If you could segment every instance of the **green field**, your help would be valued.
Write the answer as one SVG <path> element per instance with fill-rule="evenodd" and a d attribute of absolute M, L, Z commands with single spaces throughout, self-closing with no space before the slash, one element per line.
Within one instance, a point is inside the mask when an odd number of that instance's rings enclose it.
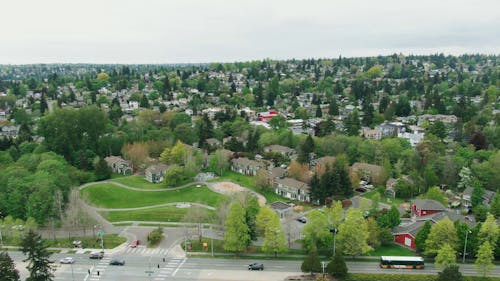
<path fill-rule="evenodd" d="M 136 188 L 149 189 L 162 189 L 167 187 L 164 183 L 151 183 L 147 181 L 144 177 L 145 176 L 130 175 L 132 176 L 128 176 L 116 178 L 112 179 L 112 181 L 116 182 L 132 187 Z"/>
<path fill-rule="evenodd" d="M 192 186 L 176 190 L 168 190 L 156 192 L 149 192 L 130 190 L 108 183 L 102 183 L 89 186 L 80 191 L 80 195 L 87 203 L 98 207 L 107 208 L 128 208 L 141 207 L 176 202 L 195 202 L 216 207 L 225 196 L 209 190 L 206 186 L 199 187 Z"/>
<path fill-rule="evenodd" d="M 267 190 L 260 190 L 256 188 L 253 176 L 249 176 L 240 174 L 232 171 L 228 170 L 224 172 L 223 176 L 219 177 L 211 181 L 216 182 L 227 181 L 235 183 L 248 188 L 258 193 L 263 195 L 266 199 L 266 204 L 270 204 L 276 201 L 291 201 L 291 200 L 278 195 L 271 189 Z"/>
<path fill-rule="evenodd" d="M 147 221 L 170 222 L 177 222 L 182 221 L 189 209 L 187 208 L 178 208 L 174 206 L 167 206 L 163 207 L 153 208 L 141 210 L 125 211 L 120 211 L 100 212 L 107 220 L 111 222 L 126 221 Z M 206 211 L 212 216 L 215 216 L 215 211 L 206 209 Z"/>
<path fill-rule="evenodd" d="M 378 248 L 373 251 L 367 253 L 366 256 L 414 256 L 418 255 L 415 252 L 400 246 L 396 245 L 389 245 L 387 246 L 382 246 Z"/>

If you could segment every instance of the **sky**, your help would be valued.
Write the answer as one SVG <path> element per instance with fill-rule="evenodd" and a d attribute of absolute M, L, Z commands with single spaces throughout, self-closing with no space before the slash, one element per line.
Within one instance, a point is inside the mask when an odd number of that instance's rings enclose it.
<path fill-rule="evenodd" d="M 188 63 L 227 62 L 269 59 L 337 58 L 340 54 L 345 57 L 387 55 L 395 53 L 412 54 L 430 54 L 441 53 L 457 55 L 467 53 L 500 54 L 500 0 L 273 0 L 34 0 L 0 0 L 0 64 L 61 63 L 121 63 L 125 64 L 146 63 L 158 64 L 169 63 Z"/>

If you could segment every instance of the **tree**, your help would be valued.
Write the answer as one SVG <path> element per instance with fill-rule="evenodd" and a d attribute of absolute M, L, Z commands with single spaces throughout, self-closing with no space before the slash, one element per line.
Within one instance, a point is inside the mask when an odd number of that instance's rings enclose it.
<path fill-rule="evenodd" d="M 313 249 L 310 250 L 308 255 L 301 265 L 301 271 L 305 273 L 310 272 L 312 276 L 313 274 L 314 273 L 321 272 L 322 268 L 317 251 L 314 247 Z"/>
<path fill-rule="evenodd" d="M 315 145 L 315 144 L 314 140 L 310 134 L 309 134 L 304 142 L 300 147 L 299 152 L 297 157 L 297 161 L 302 164 L 309 164 L 310 162 L 310 153 L 314 151 Z"/>
<path fill-rule="evenodd" d="M 484 278 L 488 274 L 491 269 L 494 268 L 493 262 L 494 258 L 493 253 L 493 248 L 489 242 L 484 242 L 479 248 L 477 252 L 477 258 L 474 264 L 475 269 L 476 268 L 477 272 L 481 274 Z"/>
<path fill-rule="evenodd" d="M 344 218 L 344 209 L 343 209 L 341 201 L 336 201 L 332 203 L 330 207 L 323 207 L 323 211 L 326 215 L 328 223 L 330 229 L 333 228 L 338 228 L 342 222 Z"/>
<path fill-rule="evenodd" d="M 431 134 L 432 134 L 442 140 L 447 136 L 447 131 L 445 126 L 443 122 L 439 120 L 436 121 L 428 127 L 427 131 Z"/>
<path fill-rule="evenodd" d="M 0 277 L 0 280 L 11 281 L 20 281 L 19 272 L 15 269 L 15 265 L 13 261 L 10 257 L 7 252 L 0 252 L 0 272 L 2 273 L 2 277 Z"/>
<path fill-rule="evenodd" d="M 401 223 L 400 214 L 397 208 L 393 204 L 390 209 L 387 213 L 383 214 L 377 218 L 377 222 L 381 228 L 392 228 L 399 225 Z"/>
<path fill-rule="evenodd" d="M 454 249 L 457 245 L 458 239 L 456 229 L 451 221 L 448 217 L 447 217 L 433 225 L 430 232 L 425 244 L 425 253 L 429 255 L 436 255 L 443 245 L 447 243 L 451 245 Z"/>
<path fill-rule="evenodd" d="M 482 224 L 478 235 L 479 237 L 479 242 L 480 244 L 488 242 L 492 245 L 496 245 L 497 243 L 500 232 L 500 229 L 498 225 L 494 216 L 492 215 L 488 215 L 486 219 L 483 224 Z"/>
<path fill-rule="evenodd" d="M 54 276 L 53 271 L 56 270 L 52 267 L 50 259 L 51 253 L 47 250 L 47 246 L 44 244 L 40 235 L 30 230 L 27 234 L 22 241 L 21 245 L 23 254 L 28 257 L 22 262 L 28 262 L 27 268 L 30 274 L 30 276 L 25 280 L 30 281 L 52 281 Z"/>
<path fill-rule="evenodd" d="M 244 251 L 248 245 L 251 240 L 249 233 L 249 229 L 246 222 L 245 210 L 239 202 L 233 202 L 229 211 L 225 225 L 224 245 L 223 246 L 225 250 L 238 253 Z"/>
<path fill-rule="evenodd" d="M 250 240 L 248 245 L 250 245 L 251 241 L 256 241 L 257 239 L 257 234 L 256 217 L 259 212 L 259 207 L 260 209 L 259 203 L 257 197 L 253 196 L 250 196 L 250 199 L 246 201 L 245 212 L 246 224 L 248 227 L 248 233 L 250 237 Z"/>
<path fill-rule="evenodd" d="M 364 219 L 361 211 L 357 209 L 349 209 L 345 221 L 339 227 L 339 231 L 337 235 L 337 240 L 340 250 L 343 254 L 350 255 L 354 256 L 363 254 L 373 249 L 367 244 L 368 237 L 369 235 L 365 219 Z"/>
<path fill-rule="evenodd" d="M 359 118 L 359 114 L 356 108 L 354 111 L 347 116 L 344 120 L 344 127 L 345 133 L 349 136 L 359 136 L 359 132 L 361 128 L 361 124 Z"/>
<path fill-rule="evenodd" d="M 482 204 L 483 202 L 483 196 L 485 192 L 484 188 L 483 188 L 481 183 L 479 181 L 475 180 L 474 182 L 474 186 L 473 191 L 471 197 L 471 204 L 473 208 Z"/>
<path fill-rule="evenodd" d="M 368 218 L 366 222 L 367 222 L 367 228 L 369 235 L 367 241 L 368 245 L 375 249 L 379 247 L 381 243 L 379 239 L 380 237 L 380 229 L 375 219 L 373 218 Z"/>
<path fill-rule="evenodd" d="M 307 216 L 307 223 L 304 227 L 302 232 L 304 236 L 303 244 L 306 249 L 310 250 L 314 248 L 318 249 L 327 248 L 331 247 L 332 243 L 332 236 L 329 230 L 329 223 L 327 217 L 325 213 L 318 210 L 314 210 L 309 212 Z"/>
<path fill-rule="evenodd" d="M 255 187 L 261 190 L 265 190 L 270 188 L 271 186 L 268 176 L 267 172 L 263 169 L 260 169 L 254 178 Z"/>
<path fill-rule="evenodd" d="M 183 218 L 183 221 L 197 224 L 198 235 L 200 244 L 201 244 L 202 236 L 202 224 L 210 220 L 210 216 L 207 209 L 200 207 L 191 207 Z"/>
<path fill-rule="evenodd" d="M 269 222 L 265 225 L 264 236 L 262 247 L 263 251 L 267 253 L 273 253 L 276 258 L 279 253 L 284 253 L 287 249 L 283 228 L 281 224 L 278 216 L 276 212 L 272 212 Z"/>
<path fill-rule="evenodd" d="M 427 220 L 424 225 L 419 231 L 415 239 L 416 250 L 423 253 L 424 251 L 425 253 L 425 244 L 428 237 L 430 233 L 432 226 L 432 224 Z"/>
<path fill-rule="evenodd" d="M 494 197 L 490 205 L 490 211 L 495 217 L 499 217 L 500 215 L 500 193 L 497 192 Z"/>
<path fill-rule="evenodd" d="M 425 195 L 425 198 L 437 201 L 446 206 L 447 205 L 447 201 L 446 197 L 442 194 L 440 189 L 437 187 L 431 187 L 427 192 Z"/>
<path fill-rule="evenodd" d="M 334 256 L 332 261 L 328 264 L 326 269 L 328 273 L 336 278 L 341 279 L 347 277 L 348 271 L 348 269 L 345 262 L 344 257 L 341 252 L 336 252 L 335 256 Z"/>
<path fill-rule="evenodd" d="M 96 179 L 99 180 L 103 180 L 108 179 L 111 177 L 111 173 L 112 173 L 111 169 L 107 164 L 107 162 L 103 159 L 105 158 L 100 158 L 95 167 L 95 171 Z"/>
<path fill-rule="evenodd" d="M 437 255 L 435 259 L 435 264 L 438 269 L 443 269 L 451 265 L 455 265 L 456 263 L 456 252 L 452 246 L 450 244 L 446 243 L 439 249 Z"/>
<path fill-rule="evenodd" d="M 459 266 L 457 265 L 451 265 L 446 267 L 443 271 L 438 273 L 438 277 L 436 281 L 463 281 L 464 279 L 460 271 L 459 270 Z"/>

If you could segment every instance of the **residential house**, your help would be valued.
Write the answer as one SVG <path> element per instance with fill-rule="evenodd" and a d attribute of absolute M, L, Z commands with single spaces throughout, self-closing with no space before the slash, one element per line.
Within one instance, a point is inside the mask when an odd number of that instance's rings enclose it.
<path fill-rule="evenodd" d="M 377 129 L 363 128 L 362 133 L 363 136 L 368 139 L 376 140 L 380 140 L 382 137 L 382 133 L 381 131 Z"/>
<path fill-rule="evenodd" d="M 375 129 L 380 131 L 381 133 L 381 137 L 394 137 L 401 133 L 405 132 L 406 131 L 404 126 L 403 123 L 399 122 L 391 122 L 387 123 L 384 123 L 375 127 Z"/>
<path fill-rule="evenodd" d="M 265 164 L 264 163 L 259 161 L 251 160 L 245 157 L 239 157 L 241 158 L 236 158 L 231 160 L 231 168 L 232 170 L 241 174 L 255 176 L 260 169 L 265 168 Z"/>
<path fill-rule="evenodd" d="M 10 126 L 5 126 L 1 127 L 0 134 L 0 136 L 12 138 L 17 138 L 20 129 L 20 125 L 12 125 Z"/>
<path fill-rule="evenodd" d="M 271 118 L 277 116 L 278 114 L 279 113 L 275 110 L 270 110 L 266 112 L 261 112 L 257 114 L 257 117 L 258 121 L 264 122 L 268 122 Z"/>
<path fill-rule="evenodd" d="M 460 221 L 468 224 L 471 228 L 475 226 L 476 222 L 475 222 L 474 218 L 460 215 L 458 212 L 450 211 L 442 211 L 428 215 L 416 217 L 412 217 L 411 219 L 403 218 L 400 225 L 392 229 L 393 236 L 394 238 L 394 242 L 400 245 L 414 250 L 416 249 L 415 240 L 416 237 L 421 228 L 422 228 L 427 220 L 434 224 L 443 219 L 447 217 L 452 221 Z"/>
<path fill-rule="evenodd" d="M 299 181 L 289 177 L 286 177 L 282 179 L 276 179 L 274 187 L 275 189 L 275 193 L 289 199 L 302 201 L 307 202 L 311 201 L 309 193 L 310 193 L 310 186 L 306 183 Z"/>
<path fill-rule="evenodd" d="M 109 156 L 104 158 L 104 159 L 109 167 L 111 168 L 113 173 L 121 174 L 125 175 L 129 175 L 133 174 L 132 162 L 124 159 L 118 156 Z"/>
<path fill-rule="evenodd" d="M 169 166 L 161 163 L 159 164 L 153 165 L 146 168 L 145 172 L 145 176 L 146 180 L 152 183 L 158 183 L 163 181 L 165 173 Z"/>
<path fill-rule="evenodd" d="M 411 202 L 411 212 L 412 216 L 418 216 L 416 217 L 424 216 L 436 213 L 442 212 L 446 210 L 444 206 L 439 202 L 435 200 L 427 199 L 416 199 Z"/>
<path fill-rule="evenodd" d="M 217 140 L 219 139 L 213 138 L 207 138 L 206 141 L 207 145 L 211 148 L 214 149 L 218 148 L 221 144 L 221 141 Z"/>
<path fill-rule="evenodd" d="M 468 187 L 463 191 L 462 196 L 462 204 L 465 208 L 469 208 L 473 206 L 471 201 L 472 195 L 474 188 L 472 187 Z M 483 201 L 482 204 L 486 206 L 489 206 L 494 197 L 496 193 L 492 191 L 486 189 L 482 196 Z"/>
<path fill-rule="evenodd" d="M 264 147 L 263 151 L 267 153 L 271 153 L 273 152 L 278 153 L 285 157 L 290 158 L 294 153 L 295 155 L 295 150 L 291 148 L 285 146 L 277 145 L 271 145 Z"/>

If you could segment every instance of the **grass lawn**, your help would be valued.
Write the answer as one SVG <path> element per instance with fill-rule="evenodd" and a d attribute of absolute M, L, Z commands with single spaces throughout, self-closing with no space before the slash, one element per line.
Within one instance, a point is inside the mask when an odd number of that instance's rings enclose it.
<path fill-rule="evenodd" d="M 210 190 L 205 186 L 197 187 L 195 185 L 177 190 L 167 190 L 159 192 L 148 192 L 131 190 L 119 187 L 115 185 L 103 183 L 89 186 L 79 192 L 85 201 L 90 204 L 98 207 L 109 208 L 128 208 L 148 206 L 174 202 L 195 202 L 216 207 L 225 196 Z"/>
<path fill-rule="evenodd" d="M 201 244 L 200 244 L 198 239 L 188 241 L 188 251 L 201 252 L 211 252 L 211 244 L 213 241 L 213 248 L 215 253 L 224 253 L 228 252 L 223 248 L 224 241 L 215 239 L 212 240 L 204 237 Z M 241 253 L 241 255 L 258 253 L 259 254 L 264 254 L 260 246 L 249 246 L 245 252 Z M 282 254 L 298 254 L 305 255 L 307 251 L 300 249 L 288 249 L 288 251 Z M 207 243 L 208 248 L 203 248 L 203 243 Z M 269 257 L 274 257 L 274 254 L 269 254 Z M 184 243 L 181 243 L 181 247 L 185 248 L 184 247 Z"/>
<path fill-rule="evenodd" d="M 391 205 L 395 205 L 396 207 L 405 202 L 403 199 L 398 198 L 390 199 L 381 194 L 381 198 L 380 203 L 383 203 Z M 371 191 L 366 193 L 361 196 L 368 199 L 372 199 L 372 197 L 379 191 L 375 190 L 373 190 Z"/>
<path fill-rule="evenodd" d="M 414 256 L 418 255 L 415 252 L 400 246 L 394 245 L 389 245 L 387 246 L 382 246 L 366 254 L 366 256 Z"/>
<path fill-rule="evenodd" d="M 132 176 L 121 177 L 112 179 L 112 181 L 116 182 L 132 187 L 136 188 L 151 189 L 162 189 L 167 187 L 164 183 L 152 183 L 147 181 L 143 176 L 131 175 Z"/>
<path fill-rule="evenodd" d="M 224 172 L 223 176 L 222 176 L 210 181 L 214 182 L 229 181 L 240 185 L 248 188 L 258 193 L 263 195 L 266 199 L 266 204 L 270 204 L 276 201 L 283 201 L 287 202 L 291 200 L 278 195 L 272 190 L 261 190 L 256 188 L 253 176 L 249 176 L 240 174 L 233 171 L 228 170 Z"/>
<path fill-rule="evenodd" d="M 126 211 L 122 211 L 100 212 L 107 220 L 112 222 L 123 221 L 147 221 L 170 222 L 177 222 L 181 221 L 188 211 L 188 208 L 177 208 L 174 206 L 164 206 L 166 207 L 161 207 L 142 210 Z M 211 210 L 206 210 L 211 216 L 215 216 L 215 212 Z"/>

